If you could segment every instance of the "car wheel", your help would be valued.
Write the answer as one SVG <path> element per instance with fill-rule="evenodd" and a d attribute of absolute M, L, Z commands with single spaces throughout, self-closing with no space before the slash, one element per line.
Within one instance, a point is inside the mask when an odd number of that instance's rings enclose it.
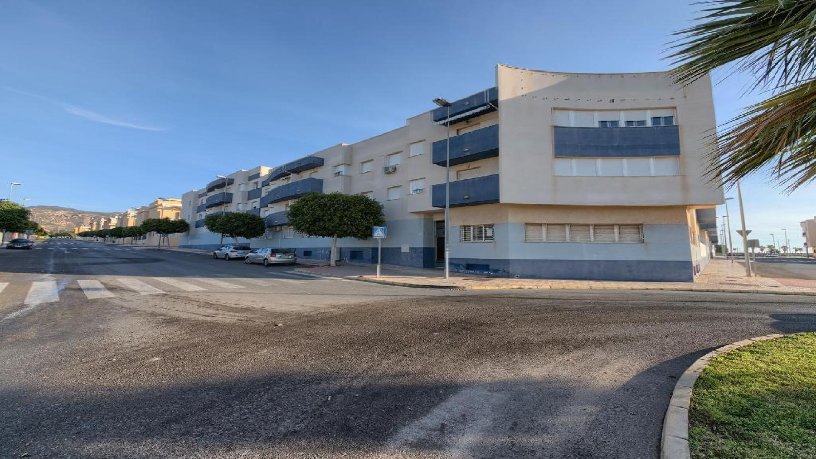
<path fill-rule="evenodd" d="M 213 259 L 218 259 L 218 257 L 216 253 L 213 253 Z"/>
<path fill-rule="evenodd" d="M 263 265 L 266 267 L 270 266 L 269 265 L 269 263 L 268 259 L 264 259 Z"/>
<path fill-rule="evenodd" d="M 230 259 L 230 258 L 229 254 L 225 254 L 224 260 L 229 261 Z"/>
<path fill-rule="evenodd" d="M 248 257 L 244 259 L 244 263 L 246 264 L 250 264 L 250 261 Z"/>

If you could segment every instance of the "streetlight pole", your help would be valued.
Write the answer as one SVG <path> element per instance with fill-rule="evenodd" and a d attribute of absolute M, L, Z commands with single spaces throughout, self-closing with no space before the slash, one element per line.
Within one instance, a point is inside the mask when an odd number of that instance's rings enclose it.
<path fill-rule="evenodd" d="M 445 259 L 444 273 L 445 279 L 449 279 L 450 255 L 450 202 L 450 131 L 449 127 L 450 123 L 450 111 L 451 103 L 444 98 L 438 97 L 432 101 L 438 106 L 447 108 L 447 113 L 445 122 L 446 130 L 446 172 L 445 195 L 444 223 L 445 241 L 444 255 Z"/>
<path fill-rule="evenodd" d="M 8 201 L 11 202 L 12 195 L 14 187 L 16 186 L 20 186 L 23 184 L 21 183 L 12 181 L 11 183 L 10 181 L 10 187 L 8 197 Z"/>
<path fill-rule="evenodd" d="M 227 177 L 222 175 L 217 175 L 217 178 L 225 180 L 224 181 L 224 187 L 222 193 L 222 202 L 221 211 L 222 215 L 225 214 L 226 202 L 226 195 Z M 221 233 L 220 242 L 221 245 L 223 245 L 223 233 Z"/>
<path fill-rule="evenodd" d="M 774 233 L 770 233 L 770 234 L 772 238 L 772 242 L 774 249 L 777 249 L 776 244 L 775 237 Z"/>
<path fill-rule="evenodd" d="M 746 228 L 745 218 L 741 190 L 739 182 L 737 182 L 737 186 L 738 202 L 739 206 L 741 223 L 743 244 L 745 261 L 746 276 L 751 277 L 751 272 L 750 259 L 748 251 L 748 236 Z"/>
<path fill-rule="evenodd" d="M 784 231 L 785 243 L 785 248 L 786 246 L 785 254 L 787 255 L 790 249 L 788 237 L 786 228 L 782 228 L 783 233 Z"/>
<path fill-rule="evenodd" d="M 728 200 L 733 200 L 733 198 L 725 198 L 725 202 L 728 238 L 727 236 L 728 250 L 727 259 L 730 259 L 733 264 L 734 260 L 731 256 L 733 253 L 733 249 L 731 232 L 730 223 L 730 215 L 727 203 Z"/>

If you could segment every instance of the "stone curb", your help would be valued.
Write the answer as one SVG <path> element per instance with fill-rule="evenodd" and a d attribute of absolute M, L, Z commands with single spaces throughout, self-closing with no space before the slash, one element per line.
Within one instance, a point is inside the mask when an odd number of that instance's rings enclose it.
<path fill-rule="evenodd" d="M 664 418 L 661 442 L 661 459 L 690 459 L 690 451 L 688 440 L 689 418 L 688 418 L 693 387 L 697 379 L 712 358 L 756 342 L 783 337 L 783 334 L 770 334 L 763 336 L 744 340 L 723 346 L 705 355 L 697 360 L 681 375 L 676 384 Z"/>

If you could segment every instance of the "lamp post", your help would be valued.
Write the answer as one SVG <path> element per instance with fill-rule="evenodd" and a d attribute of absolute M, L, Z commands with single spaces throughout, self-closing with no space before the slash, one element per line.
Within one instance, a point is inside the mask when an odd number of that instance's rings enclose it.
<path fill-rule="evenodd" d="M 450 184 L 450 131 L 449 127 L 450 121 L 450 111 L 451 103 L 442 97 L 433 99 L 434 103 L 440 107 L 446 107 L 447 113 L 445 122 L 446 130 L 446 167 L 445 197 L 444 220 L 445 243 L 444 254 L 444 274 L 446 279 L 449 279 L 450 241 L 450 198 L 449 194 Z"/>
<path fill-rule="evenodd" d="M 785 228 L 780 229 L 784 232 L 785 242 L 785 248 L 786 246 L 785 254 L 787 255 L 789 250 L 790 250 L 789 242 L 786 228 Z"/>
<path fill-rule="evenodd" d="M 11 183 L 10 181 L 10 187 L 8 197 L 8 201 L 11 202 L 12 195 L 14 187 L 16 186 L 20 186 L 23 184 L 21 183 L 12 181 Z"/>
<path fill-rule="evenodd" d="M 219 179 L 223 179 L 224 181 L 224 185 L 222 193 L 222 202 L 221 211 L 222 215 L 225 214 L 226 202 L 226 195 L 227 177 L 222 175 L 215 176 Z M 220 242 L 221 245 L 223 245 L 223 233 L 221 233 Z"/>
<path fill-rule="evenodd" d="M 770 233 L 770 234 L 772 238 L 772 242 L 774 249 L 778 248 L 776 246 L 775 236 L 774 233 Z"/>
<path fill-rule="evenodd" d="M 751 270 L 750 259 L 748 251 L 748 233 L 746 229 L 745 217 L 741 192 L 740 184 L 741 183 L 737 182 L 737 186 L 738 202 L 739 206 L 741 223 L 743 244 L 745 261 L 746 275 L 748 277 L 752 276 Z"/>
<path fill-rule="evenodd" d="M 735 198 L 725 198 L 726 217 L 727 221 L 727 237 L 728 251 L 727 258 L 734 262 L 733 258 L 731 258 L 731 254 L 733 254 L 733 249 L 731 233 L 730 222 L 730 215 L 727 203 L 728 200 L 732 200 Z"/>

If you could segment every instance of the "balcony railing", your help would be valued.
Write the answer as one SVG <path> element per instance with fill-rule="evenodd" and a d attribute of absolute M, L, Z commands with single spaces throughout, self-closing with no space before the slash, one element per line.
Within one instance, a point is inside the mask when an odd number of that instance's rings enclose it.
<path fill-rule="evenodd" d="M 284 225 L 288 224 L 288 211 L 281 211 L 270 214 L 265 217 L 265 224 L 267 228 L 277 226 Z"/>
<path fill-rule="evenodd" d="M 314 192 L 322 193 L 323 187 L 323 180 L 312 177 L 304 179 L 279 186 L 269 191 L 266 195 L 261 198 L 261 207 L 265 207 L 272 203 L 278 202 L 286 200 L 295 199 L 306 194 Z"/>
<path fill-rule="evenodd" d="M 456 165 L 464 163 L 499 156 L 499 125 L 494 125 L 450 138 L 450 165 Z M 433 163 L 440 166 L 445 166 L 446 160 L 447 138 L 433 143 L 432 147 Z"/>
<path fill-rule="evenodd" d="M 205 226 L 205 219 L 198 219 L 200 220 L 196 220 L 194 225 L 195 227 L 196 228 L 200 228 Z"/>
<path fill-rule="evenodd" d="M 448 113 L 448 107 L 441 107 L 433 110 L 432 115 L 433 121 L 439 124 L 450 124 L 459 122 L 497 110 L 498 106 L 498 87 L 493 87 L 451 103 L 450 110 L 450 119 L 446 120 Z"/>
<path fill-rule="evenodd" d="M 262 189 L 261 188 L 258 188 L 250 190 L 247 193 L 247 200 L 251 200 L 258 199 L 261 197 L 262 193 Z"/>
<path fill-rule="evenodd" d="M 325 161 L 322 157 L 312 156 L 308 156 L 285 164 L 272 170 L 268 176 L 263 182 L 263 187 L 274 181 L 292 174 L 297 173 L 323 166 Z"/>
<path fill-rule="evenodd" d="M 199 204 L 196 208 L 196 212 L 199 213 L 203 212 L 207 209 L 206 204 L 207 203 L 202 203 L 204 204 Z"/>
<path fill-rule="evenodd" d="M 234 178 L 220 178 L 210 182 L 207 186 L 207 193 L 211 192 L 217 189 L 223 188 L 234 183 Z"/>
<path fill-rule="evenodd" d="M 675 156 L 680 154 L 679 126 L 633 127 L 565 127 L 555 126 L 554 131 L 554 152 L 556 157 L 634 157 L 657 156 Z"/>
<path fill-rule="evenodd" d="M 207 198 L 205 205 L 207 209 L 218 206 L 231 203 L 233 200 L 233 193 L 217 193 Z"/>
<path fill-rule="evenodd" d="M 705 209 L 697 209 L 695 210 L 697 222 L 701 229 L 716 229 L 716 208 L 707 208 Z"/>
<path fill-rule="evenodd" d="M 254 209 L 249 209 L 244 211 L 244 213 L 246 213 L 252 215 L 260 216 L 260 209 L 258 208 Z"/>
<path fill-rule="evenodd" d="M 450 207 L 456 207 L 495 203 L 499 203 L 499 174 L 485 176 L 456 181 L 450 183 Z M 445 208 L 445 183 L 433 185 L 432 190 L 432 206 L 439 208 Z"/>

